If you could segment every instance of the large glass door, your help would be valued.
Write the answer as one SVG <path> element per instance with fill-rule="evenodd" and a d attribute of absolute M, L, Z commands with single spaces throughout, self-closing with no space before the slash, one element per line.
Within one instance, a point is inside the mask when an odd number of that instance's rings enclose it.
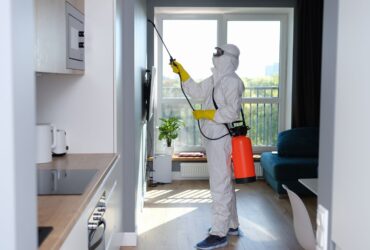
<path fill-rule="evenodd" d="M 181 63 L 195 81 L 199 82 L 212 74 L 212 54 L 216 46 L 228 43 L 236 44 L 241 51 L 237 73 L 242 79 L 246 89 L 243 95 L 243 107 L 247 124 L 252 128 L 249 134 L 252 140 L 255 152 L 273 150 L 276 146 L 278 132 L 290 127 L 290 120 L 289 105 L 291 98 L 289 92 L 288 75 L 291 75 L 291 59 L 288 55 L 291 51 L 291 25 L 291 14 L 261 13 L 254 12 L 241 14 L 163 14 L 158 16 L 158 26 L 173 57 Z M 178 76 L 173 73 L 169 65 L 169 57 L 163 45 L 158 41 L 158 93 L 159 107 L 157 111 L 157 118 L 162 117 L 177 116 L 184 120 L 186 125 L 175 144 L 175 151 L 188 150 L 200 150 L 201 138 L 197 124 L 192 116 L 192 112 L 181 91 Z M 195 105 L 198 100 L 191 100 Z"/>
<path fill-rule="evenodd" d="M 243 80 L 245 87 L 245 91 L 243 97 L 243 107 L 247 123 L 251 127 L 250 136 L 255 147 L 268 147 L 275 146 L 277 141 L 277 135 L 279 131 L 279 114 L 283 109 L 283 95 L 279 92 L 285 85 L 285 78 L 280 74 L 282 61 L 281 31 L 282 20 L 275 20 L 270 17 L 262 17 L 260 16 L 256 19 L 252 17 L 245 20 L 227 20 L 227 42 L 237 45 L 241 51 L 239 67 L 237 73 Z"/>
<path fill-rule="evenodd" d="M 202 19 L 199 17 L 196 19 L 168 19 L 163 20 L 163 38 L 173 57 L 179 61 L 195 81 L 199 82 L 211 75 L 212 59 L 213 48 L 217 45 L 217 38 L 218 22 L 214 19 Z M 185 126 L 181 131 L 178 138 L 175 142 L 175 150 L 200 150 L 201 138 L 197 123 L 192 116 L 192 110 L 186 101 L 180 88 L 180 81 L 178 75 L 173 73 L 169 63 L 169 56 L 161 43 L 159 46 L 162 51 L 161 61 L 161 67 L 162 71 L 160 85 L 160 117 L 167 118 L 171 116 L 179 117 L 185 122 Z M 192 104 L 199 109 L 200 107 L 196 100 L 191 100 Z"/>

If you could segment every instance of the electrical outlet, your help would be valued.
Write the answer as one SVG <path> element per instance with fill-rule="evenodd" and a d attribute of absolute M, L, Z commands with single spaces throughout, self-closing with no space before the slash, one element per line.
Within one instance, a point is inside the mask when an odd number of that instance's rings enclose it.
<path fill-rule="evenodd" d="M 327 250 L 328 248 L 328 233 L 329 213 L 327 209 L 320 204 L 319 203 L 317 210 L 317 216 L 316 221 L 317 225 L 316 236 L 316 250 Z"/>

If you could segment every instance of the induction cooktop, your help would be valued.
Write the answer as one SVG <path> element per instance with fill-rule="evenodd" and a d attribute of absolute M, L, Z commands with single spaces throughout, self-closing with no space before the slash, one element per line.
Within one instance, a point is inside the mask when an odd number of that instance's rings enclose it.
<path fill-rule="evenodd" d="M 38 189 L 38 195 L 79 195 L 83 194 L 86 188 L 92 179 L 96 174 L 98 170 L 94 169 L 74 169 L 68 170 L 46 169 L 38 169 L 37 177 Z"/>

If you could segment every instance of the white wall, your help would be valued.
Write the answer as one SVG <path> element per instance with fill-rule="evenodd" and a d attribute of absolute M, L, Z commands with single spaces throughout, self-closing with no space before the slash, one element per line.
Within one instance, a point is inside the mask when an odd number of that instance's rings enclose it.
<path fill-rule="evenodd" d="M 13 250 L 28 249 L 32 250 L 37 248 L 36 237 L 36 185 L 35 162 L 35 139 L 34 84 L 33 61 L 33 0 L 5 0 L 1 2 L 0 29 L 0 115 L 1 119 L 0 126 L 0 156 L 1 176 L 0 187 L 3 203 L 0 209 L 2 217 L 0 231 L 0 249 Z"/>
<path fill-rule="evenodd" d="M 141 191 L 139 187 L 141 184 L 139 179 L 142 176 L 140 172 L 143 168 L 142 153 L 142 146 L 143 126 L 141 117 L 142 87 L 143 76 L 146 68 L 146 27 L 147 21 L 145 0 L 116 0 L 116 52 L 116 79 L 117 111 L 117 144 L 118 152 L 122 158 L 122 166 L 124 170 L 123 188 L 124 192 L 123 213 L 124 232 L 134 236 L 136 232 L 136 225 L 135 214 L 137 210 L 136 204 Z"/>
<path fill-rule="evenodd" d="M 369 96 L 370 92 L 369 76 L 370 70 L 370 35 L 369 31 L 370 15 L 370 0 L 338 0 L 339 5 L 338 18 L 338 37 L 337 48 L 335 101 L 334 128 L 333 188 L 332 219 L 332 239 L 341 250 L 355 250 L 370 249 L 369 233 L 370 229 L 370 201 L 369 196 L 370 184 L 369 180 L 370 172 L 369 162 L 367 157 L 370 152 L 370 116 L 369 112 L 370 102 Z"/>
<path fill-rule="evenodd" d="M 324 0 L 324 7 L 323 32 L 322 64 L 321 89 L 320 131 L 319 158 L 319 165 L 318 196 L 318 203 L 329 211 L 329 220 L 331 223 L 332 207 L 332 187 L 333 165 L 334 131 L 335 122 L 334 118 L 335 110 L 336 76 L 337 38 L 338 16 L 338 0 Z M 329 222 L 328 239 L 328 249 L 334 249 L 331 243 L 331 226 Z"/>
<path fill-rule="evenodd" d="M 85 74 L 81 76 L 46 74 L 39 75 L 37 78 L 37 122 L 40 123 L 50 122 L 67 131 L 67 136 L 68 144 L 70 148 L 69 153 L 106 153 L 115 152 L 114 107 L 114 70 L 113 66 L 114 60 L 114 20 L 113 16 L 114 12 L 114 8 L 113 1 L 90 0 L 85 2 Z"/>

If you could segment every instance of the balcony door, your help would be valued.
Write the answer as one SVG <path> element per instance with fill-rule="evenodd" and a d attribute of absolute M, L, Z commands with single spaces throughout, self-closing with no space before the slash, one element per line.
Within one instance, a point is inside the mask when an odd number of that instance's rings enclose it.
<path fill-rule="evenodd" d="M 226 14 L 161 14 L 156 17 L 158 29 L 163 33 L 163 38 L 175 59 L 182 63 L 194 80 L 199 82 L 211 75 L 212 59 L 212 54 L 214 47 L 227 43 L 232 43 L 238 46 L 241 52 L 239 66 L 237 73 L 243 81 L 245 86 L 242 105 L 247 123 L 251 128 L 250 135 L 255 151 L 262 151 L 276 148 L 277 136 L 279 131 L 289 128 L 290 112 L 286 113 L 287 107 L 291 101 L 288 80 L 291 74 L 289 68 L 291 49 L 289 31 L 289 21 L 291 13 L 289 8 L 288 13 L 268 14 L 264 13 Z M 178 77 L 174 74 L 169 66 L 169 57 L 166 50 L 157 39 L 158 84 L 159 88 L 158 95 L 159 107 L 155 118 L 177 116 L 184 120 L 186 125 L 175 144 L 175 151 L 190 150 L 201 150 L 201 138 L 197 124 L 193 118 L 192 113 L 181 91 Z M 192 100 L 196 107 L 200 108 L 200 103 L 196 100 Z"/>

